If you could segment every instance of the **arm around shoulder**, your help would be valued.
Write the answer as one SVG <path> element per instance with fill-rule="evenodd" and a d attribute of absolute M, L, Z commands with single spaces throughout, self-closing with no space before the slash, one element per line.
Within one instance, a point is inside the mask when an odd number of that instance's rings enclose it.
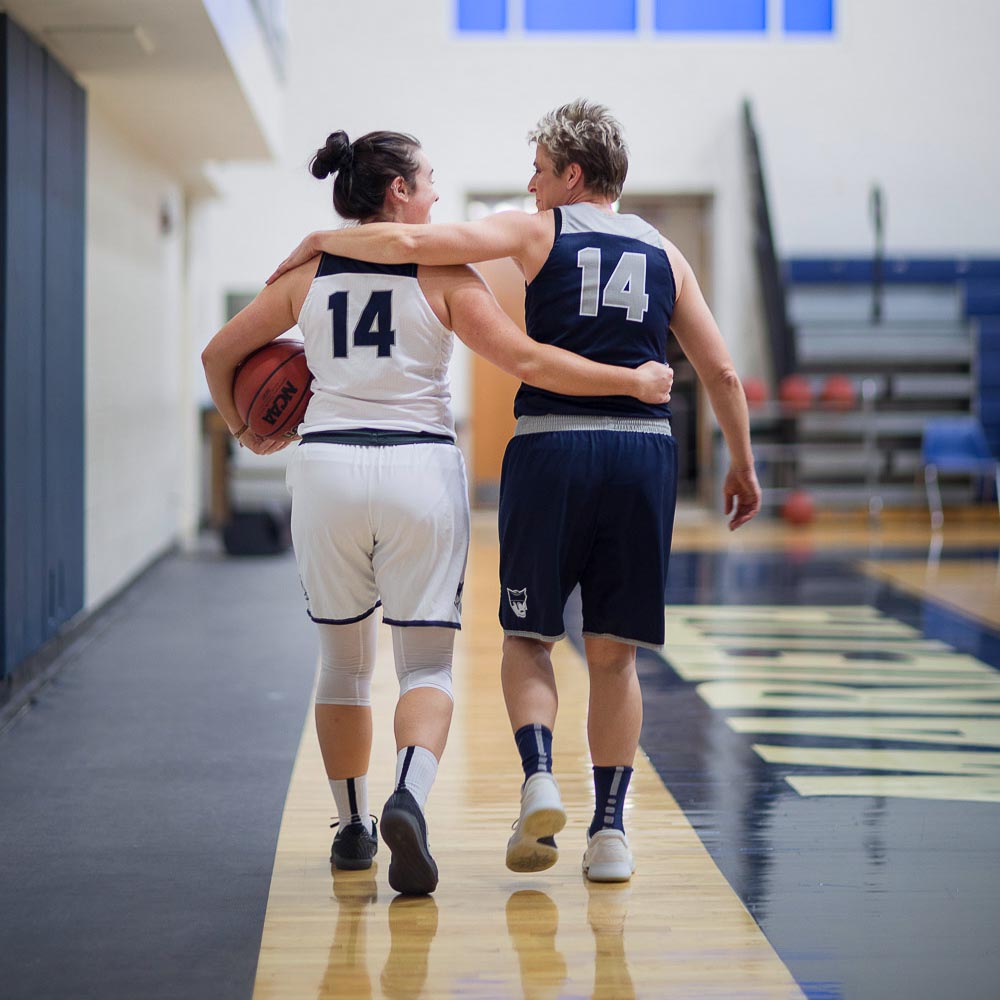
<path fill-rule="evenodd" d="M 373 223 L 336 230 L 315 232 L 306 237 L 268 279 L 268 284 L 316 254 L 323 252 L 383 264 L 415 263 L 436 266 L 465 264 L 512 257 L 525 269 L 523 260 L 538 254 L 542 246 L 547 255 L 554 229 L 552 213 L 533 214 L 513 212 L 504 212 L 473 222 L 414 225 L 399 223 Z"/>
<path fill-rule="evenodd" d="M 564 395 L 632 395 L 650 404 L 668 401 L 673 375 L 668 366 L 652 361 L 635 370 L 617 366 L 600 364 L 559 348 L 534 341 L 503 312 L 492 293 L 472 268 L 461 268 L 445 293 L 452 329 L 469 348 L 506 372 L 531 385 Z"/>

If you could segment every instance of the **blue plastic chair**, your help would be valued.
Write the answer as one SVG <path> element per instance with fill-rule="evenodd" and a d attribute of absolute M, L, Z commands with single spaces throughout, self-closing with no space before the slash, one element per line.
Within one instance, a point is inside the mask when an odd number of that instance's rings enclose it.
<path fill-rule="evenodd" d="M 922 452 L 925 482 L 933 529 L 939 529 L 943 524 L 943 512 L 938 475 L 964 475 L 986 479 L 991 476 L 995 482 L 998 506 L 1000 510 L 1000 463 L 993 457 L 982 426 L 974 416 L 930 419 L 924 427 Z"/>

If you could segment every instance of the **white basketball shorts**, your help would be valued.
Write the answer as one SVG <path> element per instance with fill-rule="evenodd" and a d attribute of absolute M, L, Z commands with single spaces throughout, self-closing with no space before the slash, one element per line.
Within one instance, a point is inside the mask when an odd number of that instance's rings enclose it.
<path fill-rule="evenodd" d="M 368 617 L 381 603 L 384 622 L 392 625 L 460 627 L 462 590 L 469 542 L 470 522 L 465 466 L 458 447 L 438 442 L 382 446 L 304 442 L 298 446 L 287 467 L 286 483 L 292 496 L 292 540 L 309 616 L 319 623 L 346 624 Z"/>

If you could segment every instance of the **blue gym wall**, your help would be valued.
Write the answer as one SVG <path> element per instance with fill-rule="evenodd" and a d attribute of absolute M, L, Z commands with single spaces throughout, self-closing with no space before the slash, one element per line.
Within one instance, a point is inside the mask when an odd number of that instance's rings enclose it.
<path fill-rule="evenodd" d="M 3 171 L 0 189 L 0 280 L 3 294 L 0 321 L 3 415 L 2 456 L 2 588 L 0 678 L 7 677 L 84 605 L 84 272 L 86 95 L 58 63 L 6 16 L 0 16 L 0 159 Z"/>

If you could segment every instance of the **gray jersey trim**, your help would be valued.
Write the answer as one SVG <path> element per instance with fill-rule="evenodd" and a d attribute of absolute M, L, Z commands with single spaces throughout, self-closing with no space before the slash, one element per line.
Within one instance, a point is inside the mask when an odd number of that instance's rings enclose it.
<path fill-rule="evenodd" d="M 596 633 L 583 630 L 582 635 L 586 638 L 602 638 L 612 640 L 622 644 L 629 645 L 651 650 L 658 653 L 663 651 L 664 643 L 659 645 L 606 633 Z"/>
<path fill-rule="evenodd" d="M 561 206 L 562 221 L 561 234 L 595 232 L 635 239 L 666 252 L 661 234 L 639 216 L 608 212 L 586 203 Z"/>
<path fill-rule="evenodd" d="M 515 436 L 566 431 L 607 431 L 656 434 L 670 436 L 672 432 L 670 421 L 666 419 L 632 417 L 573 415 L 550 414 L 522 416 L 518 418 L 515 430 Z"/>
<path fill-rule="evenodd" d="M 503 629 L 504 636 L 529 638 L 540 641 L 554 643 L 566 638 L 567 633 L 565 631 L 557 636 L 547 636 L 534 632 Z"/>

